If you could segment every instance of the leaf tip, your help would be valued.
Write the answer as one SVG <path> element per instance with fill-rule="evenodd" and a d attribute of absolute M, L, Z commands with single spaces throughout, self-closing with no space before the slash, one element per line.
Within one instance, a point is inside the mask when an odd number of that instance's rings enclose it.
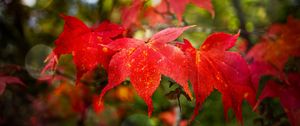
<path fill-rule="evenodd" d="M 93 108 L 96 113 L 99 113 L 103 111 L 104 109 L 104 105 L 102 99 L 102 97 L 99 97 L 95 96 L 93 100 Z"/>
<path fill-rule="evenodd" d="M 44 74 L 46 74 L 44 73 L 48 70 L 55 70 L 56 68 L 56 66 L 58 62 L 58 57 L 53 50 L 47 57 L 44 61 L 45 63 L 48 62 L 45 66 L 41 71 L 42 76 Z"/>
<path fill-rule="evenodd" d="M 237 34 L 234 36 L 238 36 L 236 37 L 240 36 L 241 30 L 242 29 L 239 29 Z"/>
<path fill-rule="evenodd" d="M 68 17 L 67 16 L 67 15 L 63 13 L 61 13 L 58 15 L 62 18 Z"/>
<path fill-rule="evenodd" d="M 186 29 L 184 30 L 191 28 L 198 26 L 196 25 L 188 25 L 190 26 L 185 26 Z"/>
<path fill-rule="evenodd" d="M 257 102 L 254 106 L 252 110 L 253 111 L 257 110 L 258 107 L 261 101 L 260 99 L 258 102 L 257 100 Z"/>
<path fill-rule="evenodd" d="M 213 11 L 210 12 L 211 14 L 212 19 L 215 19 L 215 12 Z"/>

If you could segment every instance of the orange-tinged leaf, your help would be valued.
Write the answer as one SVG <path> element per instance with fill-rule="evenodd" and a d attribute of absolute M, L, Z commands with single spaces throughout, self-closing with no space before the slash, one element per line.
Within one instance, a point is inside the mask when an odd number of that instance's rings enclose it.
<path fill-rule="evenodd" d="M 300 56 L 300 21 L 290 17 L 287 22 L 286 24 L 275 24 L 270 27 L 268 32 L 262 38 L 260 43 L 256 44 L 248 53 L 246 58 L 249 59 L 253 59 L 257 61 L 270 63 L 276 66 L 277 68 L 278 69 L 283 70 L 285 64 L 290 56 Z"/>
<path fill-rule="evenodd" d="M 166 17 L 167 8 L 166 3 L 165 1 L 161 1 L 161 4 L 157 5 L 159 6 L 154 7 L 150 7 L 146 8 L 145 13 L 144 11 L 144 16 L 145 18 L 148 22 L 149 26 L 155 27 L 158 24 L 163 24 L 170 23 L 170 20 L 167 18 Z"/>
<path fill-rule="evenodd" d="M 185 58 L 184 53 L 180 49 L 175 46 L 168 44 L 167 43 L 172 41 L 178 37 L 181 33 L 189 27 L 182 28 L 169 28 L 162 31 L 154 35 L 147 43 L 140 40 L 133 39 L 127 38 L 120 39 L 107 45 L 110 49 L 120 51 L 114 55 L 109 65 L 108 76 L 108 84 L 102 91 L 97 102 L 94 105 L 95 109 L 99 111 L 103 109 L 103 97 L 106 92 L 111 89 L 118 85 L 128 77 L 129 77 L 131 82 L 137 93 L 146 103 L 148 106 L 148 115 L 150 116 L 153 110 L 152 100 L 151 97 L 159 85 L 160 83 L 161 75 L 163 74 L 175 80 L 178 84 L 182 86 L 185 92 L 191 97 L 187 81 L 187 72 L 184 66 Z M 175 32 L 174 36 L 165 36 L 169 31 Z M 169 38 L 161 39 L 164 36 Z"/>
<path fill-rule="evenodd" d="M 248 52 L 247 57 L 250 60 L 254 60 L 250 66 L 252 76 L 252 80 L 255 87 L 258 93 L 259 81 L 262 76 L 268 75 L 276 78 L 279 81 L 269 80 L 267 81 L 258 98 L 258 101 L 255 108 L 257 107 L 264 98 L 270 97 L 274 98 L 275 97 L 279 98 L 280 102 L 290 121 L 292 126 L 296 126 L 300 125 L 299 117 L 300 113 L 300 101 L 299 103 L 300 93 L 299 95 L 300 84 L 299 73 L 283 73 L 284 67 L 289 57 L 296 56 L 300 56 L 300 21 L 293 18 L 289 17 L 286 24 L 273 24 L 263 36 L 260 42 L 257 44 Z"/>
<path fill-rule="evenodd" d="M 79 84 L 79 85 L 74 86 L 68 82 L 62 81 L 57 88 L 54 89 L 51 94 L 48 95 L 47 99 L 51 107 L 51 104 L 55 104 L 54 109 L 62 109 L 65 107 L 61 107 L 61 103 L 59 103 L 61 98 L 67 97 L 67 101 L 70 105 L 71 108 L 72 106 L 72 112 L 76 112 L 81 113 L 85 111 L 87 107 L 86 101 L 83 99 L 91 97 L 89 96 L 87 88 L 82 85 Z"/>
<path fill-rule="evenodd" d="M 251 83 L 249 71 L 246 61 L 241 57 L 241 55 L 235 52 L 230 52 L 226 50 L 232 47 L 238 38 L 239 34 L 233 35 L 222 33 L 215 33 L 208 37 L 202 45 L 199 50 L 195 49 L 186 39 L 183 44 L 178 44 L 179 47 L 184 51 L 186 55 L 188 60 L 187 64 L 189 71 L 189 79 L 192 83 L 196 99 L 196 106 L 192 120 L 194 119 L 206 98 L 208 97 L 214 88 L 221 92 L 224 108 L 225 118 L 229 108 L 232 108 L 236 115 L 239 121 L 242 122 L 242 112 L 241 107 L 243 99 L 246 99 L 251 105 L 255 105 L 255 93 Z"/>

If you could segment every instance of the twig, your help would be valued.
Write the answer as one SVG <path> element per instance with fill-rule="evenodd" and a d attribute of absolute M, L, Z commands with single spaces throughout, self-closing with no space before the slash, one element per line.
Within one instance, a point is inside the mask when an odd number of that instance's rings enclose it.
<path fill-rule="evenodd" d="M 246 51 L 247 53 L 249 50 L 253 45 L 251 41 L 249 32 L 246 29 L 246 23 L 242 8 L 241 8 L 240 4 L 240 0 L 232 0 L 233 7 L 235 8 L 236 12 L 237 15 L 240 22 L 241 37 L 245 38 L 248 42 L 248 45 Z"/>

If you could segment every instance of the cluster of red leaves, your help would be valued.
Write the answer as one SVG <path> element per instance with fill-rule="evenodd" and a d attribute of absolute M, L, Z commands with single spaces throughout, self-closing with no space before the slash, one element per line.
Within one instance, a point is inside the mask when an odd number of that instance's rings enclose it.
<path fill-rule="evenodd" d="M 89 28 L 79 20 L 74 17 L 68 16 L 62 16 L 65 21 L 64 30 L 55 42 L 56 47 L 52 53 L 48 57 L 49 62 L 46 66 L 43 71 L 55 67 L 58 59 L 62 54 L 72 54 L 77 70 L 77 84 L 84 73 L 92 70 L 99 65 L 105 68 L 108 73 L 108 83 L 101 93 L 99 97 L 95 100 L 93 105 L 96 111 L 102 111 L 104 106 L 103 102 L 106 92 L 122 83 L 126 78 L 130 78 L 131 83 L 139 96 L 145 101 L 148 106 L 148 115 L 150 116 L 153 110 L 152 100 L 151 98 L 160 83 L 161 75 L 166 75 L 178 83 L 191 98 L 192 96 L 188 86 L 188 81 L 191 81 L 196 99 L 196 105 L 192 119 L 194 119 L 205 100 L 211 93 L 215 89 L 221 92 L 224 108 L 225 118 L 229 108 L 232 108 L 238 119 L 242 124 L 242 113 L 241 106 L 244 99 L 248 101 L 252 106 L 257 105 L 266 97 L 279 97 L 284 108 L 293 125 L 299 125 L 297 118 L 300 114 L 300 104 L 297 100 L 300 95 L 297 91 L 300 87 L 299 80 L 299 74 L 283 74 L 283 67 L 287 60 L 291 56 L 299 56 L 300 47 L 299 42 L 300 22 L 289 17 L 288 24 L 279 24 L 273 25 L 263 37 L 262 42 L 257 44 L 251 49 L 247 55 L 247 59 L 254 59 L 249 71 L 247 63 L 239 53 L 227 51 L 234 46 L 239 34 L 233 35 L 222 33 L 215 33 L 207 38 L 199 50 L 194 48 L 187 39 L 182 43 L 170 43 L 175 40 L 186 30 L 192 26 L 176 28 L 168 28 L 155 34 L 147 41 L 139 40 L 132 38 L 122 37 L 125 29 L 118 25 L 107 22 L 102 23 L 96 27 Z M 146 14 L 152 15 L 171 12 L 175 13 L 180 22 L 186 5 L 190 2 L 194 3 L 198 6 L 207 9 L 214 15 L 210 1 L 184 0 L 175 2 L 172 0 L 165 0 L 155 7 L 151 7 L 147 8 Z M 137 22 L 144 4 L 143 0 L 134 0 L 131 7 L 124 9 L 122 16 L 123 26 L 127 28 L 130 27 Z M 256 104 L 255 94 L 258 89 L 259 81 L 263 75 L 272 75 L 279 78 L 280 82 L 274 81 L 268 81 L 259 98 L 259 102 Z M 162 17 L 153 19 L 154 20 L 166 21 Z M 250 76 L 252 74 L 252 83 Z"/>
<path fill-rule="evenodd" d="M 163 0 L 156 6 L 149 6 L 144 8 L 146 0 L 133 0 L 132 4 L 128 8 L 124 8 L 122 12 L 122 26 L 108 22 L 104 22 L 100 24 L 90 28 L 75 17 L 62 15 L 65 22 L 63 31 L 55 42 L 55 48 L 51 54 L 47 58 L 48 63 L 45 67 L 42 72 L 50 69 L 54 69 L 60 56 L 66 54 L 72 54 L 74 62 L 76 66 L 76 84 L 80 83 L 80 80 L 83 75 L 99 66 L 103 67 L 108 72 L 108 83 L 103 89 L 99 97 L 97 97 L 93 103 L 94 111 L 101 111 L 104 107 L 104 95 L 111 89 L 119 85 L 128 78 L 139 96 L 144 100 L 148 107 L 148 115 L 151 116 L 153 110 L 152 99 L 151 97 L 160 84 L 161 75 L 168 76 L 179 84 L 190 98 L 193 96 L 189 89 L 188 80 L 192 85 L 196 100 L 196 104 L 192 118 L 192 121 L 198 113 L 202 105 L 214 89 L 218 90 L 222 95 L 225 116 L 227 119 L 227 111 L 232 108 L 238 120 L 242 123 L 242 110 L 241 106 L 244 99 L 252 106 L 256 108 L 262 100 L 268 97 L 278 97 L 293 126 L 300 125 L 299 116 L 300 118 L 300 82 L 299 73 L 284 73 L 283 69 L 289 57 L 294 56 L 300 56 L 300 21 L 289 18 L 286 24 L 274 24 L 262 38 L 260 43 L 256 44 L 247 54 L 246 59 L 253 60 L 250 67 L 238 52 L 227 51 L 234 46 L 239 34 L 233 35 L 222 33 L 217 33 L 213 34 L 207 38 L 199 49 L 195 49 L 187 39 L 182 43 L 172 43 L 186 30 L 192 26 L 173 28 L 168 28 L 153 35 L 150 39 L 146 41 L 129 38 L 124 36 L 126 29 L 130 28 L 134 25 L 139 25 L 141 17 L 148 19 L 148 23 L 153 26 L 159 23 L 169 22 L 168 16 L 173 12 L 180 23 L 187 4 L 192 3 L 199 7 L 208 10 L 214 17 L 214 11 L 210 0 Z M 71 99 L 73 109 L 81 113 L 86 107 L 84 102 L 77 99 L 83 97 L 84 92 L 79 92 L 81 88 L 79 84 L 78 89 L 70 90 L 62 84 L 56 91 L 54 95 L 60 95 L 65 90 Z M 23 84 L 18 78 L 9 76 L 0 75 L 0 95 L 4 90 L 7 83 Z M 255 95 L 258 91 L 259 84 L 261 77 L 267 75 L 275 76 L 278 80 L 268 80 L 256 103 Z M 173 121 L 165 121 L 170 124 L 174 121 L 174 112 L 161 114 L 161 120 L 171 120 Z M 165 117 L 173 117 L 170 119 Z"/>
<path fill-rule="evenodd" d="M 270 27 L 268 32 L 264 35 L 260 43 L 256 44 L 249 52 L 246 57 L 250 60 L 253 60 L 250 66 L 252 77 L 252 81 L 257 92 L 258 91 L 260 79 L 264 76 L 268 75 L 277 78 L 277 80 L 271 80 L 267 81 L 259 97 L 258 102 L 256 106 L 265 98 L 270 97 L 278 97 L 292 125 L 296 126 L 300 125 L 299 116 L 300 118 L 300 100 L 299 102 L 300 94 L 299 92 L 300 88 L 300 74 L 295 72 L 285 73 L 284 71 L 284 67 L 289 57 L 295 57 L 300 56 L 300 21 L 293 18 L 289 17 L 286 24 L 275 24 Z"/>
<path fill-rule="evenodd" d="M 253 62 L 250 66 L 250 68 L 252 76 L 252 80 L 257 92 L 259 89 L 259 82 L 261 77 L 267 75 L 276 77 L 279 80 L 268 80 L 263 88 L 259 97 L 258 96 L 258 101 L 254 109 L 256 109 L 263 99 L 270 97 L 273 98 L 279 98 L 279 99 L 284 110 L 286 112 L 289 119 L 292 125 L 292 126 L 296 126 L 300 125 L 300 122 L 298 118 L 300 117 L 300 100 L 299 102 L 300 94 L 299 92 L 300 88 L 300 74 L 298 73 L 291 73 L 285 74 L 280 71 L 273 66 L 264 62 L 260 62 L 256 61 L 258 62 Z"/>
<path fill-rule="evenodd" d="M 65 25 L 64 30 L 55 42 L 56 47 L 50 57 L 49 64 L 44 69 L 52 68 L 48 66 L 56 64 L 57 59 L 60 55 L 70 53 L 74 56 L 74 60 L 77 70 L 77 83 L 84 73 L 93 69 L 99 64 L 103 66 L 108 71 L 108 83 L 99 96 L 94 102 L 94 107 L 97 112 L 103 110 L 103 99 L 106 92 L 122 83 L 125 79 L 129 77 L 131 82 L 137 93 L 148 105 L 148 114 L 151 115 L 153 108 L 151 97 L 159 85 L 162 73 L 177 82 L 190 97 L 192 97 L 188 84 L 188 79 L 192 83 L 196 99 L 196 108 L 193 117 L 196 116 L 202 104 L 214 89 L 219 90 L 222 94 L 224 108 L 226 115 L 229 108 L 233 108 L 240 122 L 242 122 L 241 107 L 242 100 L 246 99 L 251 105 L 255 104 L 254 90 L 250 82 L 250 76 L 247 64 L 239 54 L 235 52 L 226 51 L 234 46 L 239 34 L 233 35 L 222 33 L 217 33 L 209 36 L 199 50 L 194 49 L 186 39 L 184 44 L 178 42 L 176 45 L 171 43 L 181 35 L 186 30 L 192 26 L 173 28 L 168 28 L 155 34 L 148 40 L 144 41 L 126 37 L 114 39 L 124 31 L 120 26 L 106 22 L 101 24 L 95 29 L 88 29 L 82 22 L 75 18 L 70 16 L 62 16 L 65 20 Z"/>
<path fill-rule="evenodd" d="M 182 16 L 184 12 L 187 5 L 187 4 L 192 3 L 201 8 L 208 10 L 214 18 L 214 12 L 213 7 L 211 3 L 211 0 L 161 0 L 159 4 L 155 6 L 150 6 L 146 8 L 143 7 L 146 1 L 142 0 L 133 0 L 131 6 L 128 7 L 123 9 L 122 18 L 121 16 L 123 25 L 125 28 L 129 28 L 133 25 L 139 25 L 140 23 L 140 19 L 144 17 L 144 18 L 148 19 L 149 22 L 148 22 L 150 26 L 153 26 L 159 23 L 164 23 L 169 22 L 170 18 L 167 17 L 172 15 L 169 15 L 173 13 L 174 13 L 178 19 L 179 23 L 182 21 Z"/>

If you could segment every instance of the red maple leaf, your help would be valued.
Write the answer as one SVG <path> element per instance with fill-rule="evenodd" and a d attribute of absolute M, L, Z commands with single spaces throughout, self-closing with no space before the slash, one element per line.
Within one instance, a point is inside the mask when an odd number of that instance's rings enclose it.
<path fill-rule="evenodd" d="M 74 17 L 70 16 L 63 16 L 62 17 L 65 21 L 64 29 L 57 40 L 55 42 L 55 47 L 52 53 L 48 56 L 47 60 L 49 61 L 48 63 L 42 71 L 43 73 L 48 69 L 53 68 L 57 63 L 58 58 L 63 54 L 72 54 L 74 62 L 76 66 L 77 70 L 76 82 L 78 82 L 84 73 L 94 69 L 97 65 L 101 65 L 105 68 L 107 68 L 110 59 L 113 53 L 113 51 L 103 46 L 103 44 L 107 44 L 111 42 L 113 38 L 123 33 L 124 29 L 117 25 L 109 22 L 105 22 L 101 23 L 98 27 L 94 28 L 89 28 L 82 22 L 78 19 Z"/>
<path fill-rule="evenodd" d="M 18 77 L 10 76 L 0 75 L 0 95 L 2 95 L 4 91 L 7 84 L 17 84 L 24 85 L 24 84 Z"/>
<path fill-rule="evenodd" d="M 213 7 L 211 3 L 211 0 L 166 0 L 168 1 L 171 12 L 175 13 L 177 17 L 180 22 L 182 21 L 182 16 L 185 10 L 186 5 L 190 3 L 192 3 L 196 5 L 201 8 L 203 8 L 209 11 L 214 18 L 214 12 Z"/>
<path fill-rule="evenodd" d="M 139 25 L 138 19 L 141 13 L 142 7 L 143 9 L 143 4 L 144 4 L 143 0 L 133 0 L 131 6 L 128 7 L 123 9 L 122 11 L 122 15 L 121 17 L 122 21 L 122 25 L 126 28 L 130 28 L 133 24 L 135 24 Z"/>
<path fill-rule="evenodd" d="M 187 72 L 184 66 L 185 58 L 184 54 L 180 49 L 174 46 L 167 43 L 174 40 L 190 27 L 183 27 L 181 28 L 168 28 L 159 32 L 154 35 L 145 43 L 144 41 L 128 38 L 119 39 L 109 44 L 108 43 L 108 47 L 119 52 L 113 56 L 109 65 L 108 74 L 108 82 L 107 86 L 103 89 L 98 100 L 94 102 L 94 107 L 96 111 L 101 111 L 103 108 L 103 97 L 107 91 L 113 88 L 118 85 L 128 77 L 129 77 L 131 82 L 133 86 L 136 90 L 138 95 L 145 101 L 148 106 L 148 115 L 150 116 L 153 110 L 152 100 L 151 97 L 156 89 L 160 85 L 161 75 L 163 74 L 175 80 L 178 84 L 182 86 L 185 92 L 191 97 L 187 81 Z"/>
<path fill-rule="evenodd" d="M 165 24 L 170 22 L 171 21 L 170 18 L 167 18 L 167 10 L 168 12 L 166 4 L 163 4 L 167 2 L 160 2 L 162 3 L 157 6 L 153 7 L 152 6 L 145 9 L 144 15 L 146 20 L 148 21 L 149 26 L 153 27 L 158 24 Z"/>
<path fill-rule="evenodd" d="M 289 17 L 287 23 L 285 24 L 273 24 L 269 29 L 267 33 L 263 35 L 263 38 L 262 38 L 260 43 L 256 44 L 248 53 L 246 57 L 248 59 L 252 59 L 252 58 L 257 61 L 270 63 L 276 66 L 278 69 L 283 70 L 285 64 L 290 56 L 300 56 L 300 21 L 295 19 L 291 17 Z"/>
<path fill-rule="evenodd" d="M 215 33 L 210 36 L 206 39 L 202 45 L 199 50 L 195 49 L 186 39 L 183 44 L 177 44 L 185 53 L 187 57 L 188 61 L 187 63 L 189 71 L 189 79 L 192 83 L 196 99 L 196 106 L 192 120 L 194 119 L 206 98 L 207 98 L 214 89 L 216 89 L 221 92 L 224 108 L 225 118 L 227 114 L 229 108 L 232 108 L 235 113 L 238 120 L 242 123 L 242 112 L 241 107 L 243 99 L 246 99 L 251 105 L 255 105 L 255 92 L 252 86 L 248 66 L 245 60 L 241 56 L 241 55 L 235 52 L 226 51 L 234 46 L 234 45 L 239 35 L 240 34 L 232 35 L 224 33 Z"/>
<path fill-rule="evenodd" d="M 300 88 L 300 75 L 295 73 L 288 73 L 286 77 L 282 72 L 275 67 L 270 64 L 264 62 L 254 61 L 250 66 L 251 73 L 252 75 L 252 79 L 253 83 L 256 88 L 257 92 L 258 91 L 259 81 L 262 76 L 270 75 L 280 80 L 281 81 L 268 80 L 262 90 L 257 103 L 254 109 L 256 109 L 263 99 L 270 97 L 273 98 L 279 98 L 281 104 L 287 114 L 288 117 L 292 125 L 292 126 L 296 126 L 300 125 L 299 117 L 300 115 L 300 100 L 299 102 L 300 94 L 299 92 Z"/>

